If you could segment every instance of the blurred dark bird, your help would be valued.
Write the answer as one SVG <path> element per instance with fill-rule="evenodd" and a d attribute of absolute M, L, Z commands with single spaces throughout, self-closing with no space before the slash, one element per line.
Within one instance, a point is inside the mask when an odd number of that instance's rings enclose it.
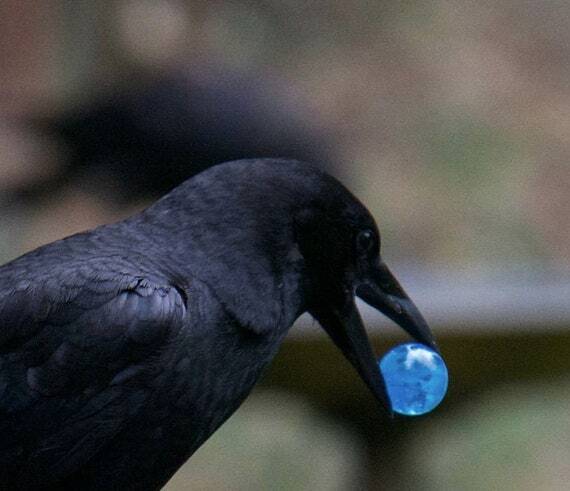
<path fill-rule="evenodd" d="M 248 74 L 236 73 L 211 66 L 196 66 L 192 71 L 171 73 L 155 79 L 144 79 L 95 99 L 90 103 L 37 123 L 36 127 L 54 136 L 68 150 L 63 165 L 50 181 L 43 180 L 19 190 L 21 196 L 32 197 L 50 195 L 65 184 L 72 183 L 95 193 L 107 193 L 103 196 L 121 205 L 153 199 L 163 195 L 193 175 L 217 163 L 230 160 L 278 156 L 321 163 L 330 170 L 331 139 L 317 122 L 306 103 L 281 81 L 271 79 L 258 73 Z"/>
<path fill-rule="evenodd" d="M 339 182 L 311 165 L 292 161 L 262 159 L 237 161 L 216 166 L 189 180 L 138 215 L 44 246 L 0 267 L 0 481 L 6 489 L 159 489 L 210 435 L 238 408 L 274 355 L 293 322 L 306 311 L 318 321 L 356 369 L 378 400 L 390 411 L 389 399 L 355 303 L 355 293 L 396 322 L 422 343 L 436 346 L 427 324 L 381 259 L 379 234 L 371 214 Z"/>

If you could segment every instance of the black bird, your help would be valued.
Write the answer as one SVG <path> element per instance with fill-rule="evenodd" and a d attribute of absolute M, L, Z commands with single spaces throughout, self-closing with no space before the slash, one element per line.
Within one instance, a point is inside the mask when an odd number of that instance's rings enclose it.
<path fill-rule="evenodd" d="M 238 408 L 274 355 L 293 322 L 306 311 L 320 323 L 382 404 L 390 411 L 390 402 L 355 303 L 355 294 L 387 315 L 423 344 L 436 346 L 424 319 L 380 258 L 380 236 L 371 214 L 339 182 L 307 163 L 265 159 L 237 161 L 216 166 L 190 179 L 143 212 L 116 224 L 107 225 L 44 246 L 0 267 L 0 484 L 7 489 L 159 489 L 210 435 Z"/>
<path fill-rule="evenodd" d="M 33 126 L 62 143 L 67 151 L 60 167 L 49 180 L 37 181 L 15 190 L 14 197 L 33 200 L 52 195 L 68 184 L 79 186 L 105 199 L 122 205 L 154 200 L 197 173 L 220 162 L 244 158 L 259 158 L 282 154 L 295 159 L 319 162 L 322 168 L 332 168 L 333 152 L 332 135 L 317 123 L 309 107 L 300 96 L 292 96 L 291 87 L 279 79 L 273 79 L 261 73 L 239 74 L 213 64 L 194 66 L 192 70 L 170 72 L 158 77 L 140 77 L 124 87 L 102 95 L 89 103 L 62 113 L 52 118 L 37 118 Z"/>

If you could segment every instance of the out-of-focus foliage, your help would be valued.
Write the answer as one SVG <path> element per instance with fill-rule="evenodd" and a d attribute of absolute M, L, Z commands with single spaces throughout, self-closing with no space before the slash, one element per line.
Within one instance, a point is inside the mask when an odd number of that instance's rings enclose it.
<path fill-rule="evenodd" d="M 363 475 L 362 470 L 363 454 L 360 442 L 337 421 L 331 420 L 301 399 L 287 394 L 267 391 L 250 397 L 238 411 L 198 452 L 187 465 L 183 467 L 166 489 L 211 491 L 226 490 L 243 491 L 255 489 L 266 489 L 286 491 L 329 491 L 355 489 L 362 485 Z"/>
<path fill-rule="evenodd" d="M 190 0 L 73 2 L 52 0 L 30 9 L 27 18 L 31 37 L 21 57 L 20 77 L 4 75 L 4 113 L 28 113 L 42 109 L 75 107 L 118 86 L 126 86 L 173 70 L 198 71 L 208 66 L 279 81 L 308 106 L 307 114 L 330 134 L 336 149 L 337 171 L 376 213 L 383 227 L 388 255 L 402 260 L 444 265 L 561 265 L 569 256 L 570 200 L 566 191 L 570 182 L 569 68 L 570 46 L 568 22 L 570 7 L 567 2 L 538 2 L 506 0 L 499 2 L 451 2 L 443 0 L 394 2 L 307 2 L 288 1 L 246 2 Z M 18 172 L 36 180 L 42 161 L 40 147 L 47 142 L 8 125 L 0 140 L 12 152 L 2 154 L 0 182 L 15 182 L 14 161 L 35 165 L 19 165 Z M 14 0 L 5 2 L 6 13 L 16 24 L 22 15 Z M 44 153 L 46 169 L 54 168 L 54 142 Z M 23 35 L 7 30 L 8 41 L 21 41 Z M 17 74 L 18 61 L 11 61 L 12 73 Z M 45 240 L 40 237 L 24 243 L 35 244 Z M 40 76 L 48 80 L 42 85 L 35 83 Z M 31 71 L 25 61 L 36 61 Z"/>
<path fill-rule="evenodd" d="M 471 490 L 475 491 L 493 489 L 532 491 L 537 490 L 567 490 L 570 477 L 570 439 L 570 416 L 568 409 L 570 402 L 569 379 L 564 379 L 554 383 L 525 385 L 515 384 L 502 386 L 471 404 L 464 405 L 426 430 L 410 436 L 406 463 L 415 471 L 410 476 L 408 489 L 429 490 Z"/>

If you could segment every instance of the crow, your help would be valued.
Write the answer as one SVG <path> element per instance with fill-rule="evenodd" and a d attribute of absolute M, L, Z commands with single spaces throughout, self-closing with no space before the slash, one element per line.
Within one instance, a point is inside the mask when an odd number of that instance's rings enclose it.
<path fill-rule="evenodd" d="M 52 195 L 69 184 L 78 186 L 109 202 L 124 206 L 155 200 L 195 174 L 219 162 L 244 158 L 259 158 L 285 154 L 291 158 L 319 162 L 320 167 L 331 170 L 333 166 L 333 135 L 315 121 L 308 105 L 283 81 L 272 79 L 260 73 L 240 74 L 214 66 L 199 65 L 188 71 L 174 71 L 155 77 L 138 79 L 124 87 L 96 97 L 92 101 L 50 117 L 32 117 L 28 126 L 46 136 L 54 138 L 66 151 L 60 167 L 49 178 L 27 183 L 13 190 L 11 198 L 32 203 Z"/>
<path fill-rule="evenodd" d="M 378 400 L 390 412 L 390 401 L 355 303 L 355 295 L 390 317 L 418 341 L 435 348 L 435 342 L 427 323 L 381 259 L 379 231 L 370 213 L 340 182 L 310 164 L 290 160 L 262 159 L 235 161 L 217 165 L 189 179 L 147 209 L 123 221 L 80 233 L 29 252 L 0 268 L 0 484 L 7 489 L 116 489 L 133 490 L 160 489 L 189 457 L 241 404 L 275 354 L 293 322 L 306 311 L 314 317 L 345 355 Z"/>

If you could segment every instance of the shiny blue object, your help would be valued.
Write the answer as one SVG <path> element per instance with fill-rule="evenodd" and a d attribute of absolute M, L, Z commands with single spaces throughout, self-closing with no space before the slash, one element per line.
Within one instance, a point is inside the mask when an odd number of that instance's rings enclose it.
<path fill-rule="evenodd" d="M 403 415 L 412 416 L 421 415 L 432 411 L 443 399 L 447 391 L 448 383 L 448 373 L 446 365 L 440 355 L 427 346 L 416 343 L 405 343 L 397 346 L 389 351 L 379 362 L 380 370 L 383 376 L 392 405 L 393 411 Z"/>

